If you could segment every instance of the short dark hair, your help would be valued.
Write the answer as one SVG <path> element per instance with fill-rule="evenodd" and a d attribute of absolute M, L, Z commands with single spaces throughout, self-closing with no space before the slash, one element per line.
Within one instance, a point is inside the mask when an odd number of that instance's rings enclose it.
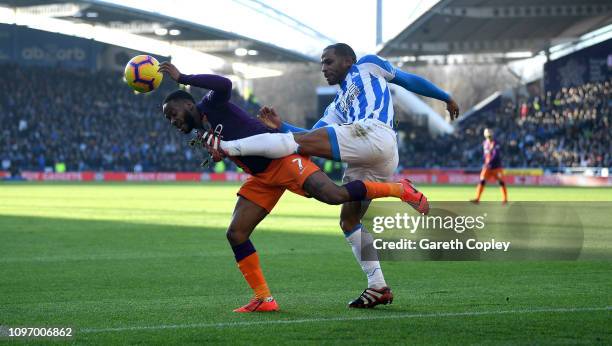
<path fill-rule="evenodd" d="M 347 57 L 351 58 L 354 63 L 357 61 L 356 55 L 354 51 L 348 44 L 342 43 L 336 43 L 326 47 L 325 50 L 332 49 L 333 49 L 336 54 L 343 57 Z"/>
<path fill-rule="evenodd" d="M 184 90 L 180 89 L 174 91 L 166 96 L 163 102 L 163 104 L 165 104 L 171 101 L 176 100 L 180 100 L 182 99 L 190 101 L 194 103 L 195 103 L 195 101 L 192 95 L 188 92 Z"/>

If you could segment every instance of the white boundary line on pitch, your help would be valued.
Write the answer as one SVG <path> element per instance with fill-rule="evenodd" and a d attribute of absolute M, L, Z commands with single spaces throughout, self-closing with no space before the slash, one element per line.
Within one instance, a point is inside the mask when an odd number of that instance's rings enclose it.
<path fill-rule="evenodd" d="M 470 312 L 455 312 L 424 314 L 394 314 L 379 316 L 344 317 L 332 318 L 319 318 L 288 320 L 247 321 L 241 322 L 232 322 L 210 323 L 148 326 L 125 327 L 111 328 L 93 328 L 77 329 L 77 333 L 92 333 L 113 332 L 128 331 L 151 330 L 176 329 L 203 328 L 218 328 L 260 325 L 283 324 L 293 324 L 344 321 L 363 321 L 391 319 L 428 318 L 451 317 L 515 314 L 544 313 L 566 313 L 596 311 L 608 311 L 612 310 L 612 305 L 605 307 L 564 308 L 518 310 L 510 310 Z"/>

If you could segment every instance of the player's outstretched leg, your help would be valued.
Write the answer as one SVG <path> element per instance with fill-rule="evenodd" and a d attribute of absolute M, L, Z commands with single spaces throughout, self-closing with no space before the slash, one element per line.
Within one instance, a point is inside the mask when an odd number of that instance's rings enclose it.
<path fill-rule="evenodd" d="M 404 179 L 397 183 L 391 183 L 367 181 L 363 181 L 367 191 L 365 199 L 369 200 L 387 197 L 396 197 L 407 203 L 417 211 L 422 214 L 427 214 L 429 210 L 429 204 L 426 196 L 415 188 L 411 181 L 407 179 Z M 355 182 L 357 185 L 360 180 L 357 180 L 344 185 L 345 186 Z"/>
<path fill-rule="evenodd" d="M 410 181 L 405 179 L 397 183 L 389 183 L 360 180 L 355 180 L 341 186 L 337 185 L 322 172 L 319 171 L 308 177 L 303 186 L 304 190 L 311 196 L 322 202 L 335 205 L 353 201 L 359 201 L 390 197 L 398 198 L 407 203 L 420 213 L 426 215 L 429 211 L 429 206 L 427 198 L 420 192 L 416 190 Z"/>
<path fill-rule="evenodd" d="M 240 197 L 235 208 L 230 226 L 227 232 L 227 237 L 233 250 L 238 267 L 247 282 L 253 291 L 254 296 L 249 303 L 239 308 L 234 310 L 234 312 L 258 312 L 279 311 L 279 306 L 272 296 L 262 271 L 260 264 L 259 257 L 249 237 L 257 224 L 267 215 L 267 211 L 247 199 Z"/>
<path fill-rule="evenodd" d="M 298 149 L 298 145 L 294 139 L 293 133 L 265 133 L 230 141 L 219 140 L 219 146 L 226 156 L 261 156 L 274 159 L 284 157 L 296 153 Z"/>
<path fill-rule="evenodd" d="M 225 156 L 261 156 L 274 159 L 284 157 L 296 153 L 308 156 L 316 156 L 335 160 L 339 162 L 339 156 L 334 154 L 329 138 L 329 131 L 327 127 L 323 127 L 315 130 L 303 133 L 265 133 L 235 140 L 227 141 L 217 139 L 219 143 L 219 147 Z M 213 138 L 210 142 L 216 142 Z"/>

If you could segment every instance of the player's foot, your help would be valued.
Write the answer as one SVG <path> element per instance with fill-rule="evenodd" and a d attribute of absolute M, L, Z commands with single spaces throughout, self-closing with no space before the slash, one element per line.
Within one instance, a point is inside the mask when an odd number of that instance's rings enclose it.
<path fill-rule="evenodd" d="M 471 199 L 470 202 L 474 204 L 479 204 L 479 200 L 477 199 Z"/>
<path fill-rule="evenodd" d="M 393 300 L 393 293 L 389 287 L 384 287 L 379 289 L 373 288 L 368 288 L 356 299 L 348 303 L 348 308 L 372 308 L 377 305 L 384 304 L 391 304 Z"/>
<path fill-rule="evenodd" d="M 254 298 L 247 304 L 232 311 L 236 312 L 246 313 L 253 312 L 267 312 L 278 311 L 279 307 L 276 301 L 271 297 L 264 299 Z"/>
<path fill-rule="evenodd" d="M 201 138 L 205 148 L 206 148 L 215 163 L 216 162 L 221 161 L 223 158 L 228 156 L 226 152 L 221 148 L 221 136 L 211 130 L 207 132 L 202 134 Z"/>
<path fill-rule="evenodd" d="M 399 182 L 402 184 L 403 192 L 402 190 L 401 200 L 407 203 L 420 213 L 423 214 L 428 214 L 429 210 L 429 204 L 427 199 L 424 194 L 415 189 L 411 181 L 407 179 L 404 179 Z"/>
<path fill-rule="evenodd" d="M 507 205 L 508 203 L 508 201 L 507 200 L 503 200 L 502 203 L 502 205 Z"/>

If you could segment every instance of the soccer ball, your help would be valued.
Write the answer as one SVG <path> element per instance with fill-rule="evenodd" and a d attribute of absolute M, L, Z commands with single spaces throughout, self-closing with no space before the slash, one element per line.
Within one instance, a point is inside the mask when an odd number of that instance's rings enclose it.
<path fill-rule="evenodd" d="M 158 72 L 159 62 L 154 57 L 147 55 L 138 55 L 131 59 L 126 65 L 124 73 L 125 79 L 128 85 L 135 90 L 142 93 L 147 93 L 157 88 L 160 84 L 163 77 L 162 73 Z"/>

